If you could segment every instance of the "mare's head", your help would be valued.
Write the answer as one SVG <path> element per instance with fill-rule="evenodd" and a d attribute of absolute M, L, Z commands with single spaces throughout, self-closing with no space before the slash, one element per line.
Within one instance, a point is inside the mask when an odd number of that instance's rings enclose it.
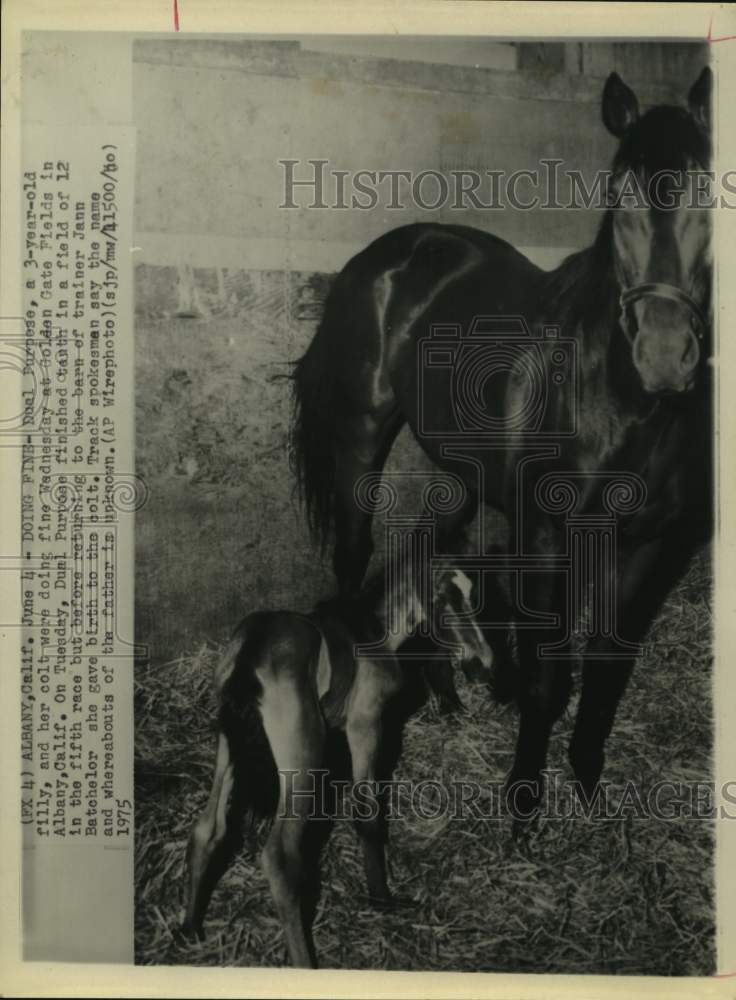
<path fill-rule="evenodd" d="M 468 664 L 479 662 L 485 670 L 490 669 L 493 658 L 492 650 L 475 619 L 475 606 L 472 581 L 464 571 L 449 562 L 436 572 L 434 579 L 432 616 L 435 636 L 448 643 L 463 647 L 462 661 Z"/>
<path fill-rule="evenodd" d="M 710 166 L 710 118 L 711 72 L 706 67 L 688 94 L 688 109 L 671 106 L 655 107 L 640 117 L 636 95 L 614 72 L 609 76 L 603 92 L 602 113 L 604 124 L 621 142 L 614 161 L 608 196 L 612 211 L 613 257 L 616 277 L 621 293 L 621 325 L 631 345 L 632 359 L 645 391 L 658 394 L 684 393 L 694 387 L 708 333 L 711 277 L 710 216 L 702 183 Z"/>

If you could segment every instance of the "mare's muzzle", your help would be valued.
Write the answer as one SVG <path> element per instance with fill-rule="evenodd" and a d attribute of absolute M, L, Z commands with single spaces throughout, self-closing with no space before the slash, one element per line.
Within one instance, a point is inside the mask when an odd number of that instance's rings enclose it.
<path fill-rule="evenodd" d="M 693 386 L 696 368 L 700 357 L 700 343 L 704 338 L 707 321 L 702 309 L 694 299 L 676 286 L 660 283 L 644 283 L 623 291 L 620 297 L 620 323 L 632 346 L 632 358 L 646 391 L 654 393 L 675 393 L 688 391 Z"/>

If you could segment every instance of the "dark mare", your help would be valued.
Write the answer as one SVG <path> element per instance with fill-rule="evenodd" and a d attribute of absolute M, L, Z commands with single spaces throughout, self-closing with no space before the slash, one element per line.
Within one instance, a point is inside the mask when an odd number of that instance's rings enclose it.
<path fill-rule="evenodd" d="M 710 212 L 683 198 L 683 178 L 709 169 L 711 72 L 706 68 L 688 93 L 688 109 L 661 105 L 640 116 L 636 95 L 613 73 L 603 88 L 602 122 L 620 141 L 608 184 L 608 204 L 594 244 L 546 273 L 501 239 L 472 228 L 421 223 L 389 231 L 348 262 L 331 287 L 319 330 L 295 370 L 296 416 L 294 444 L 300 482 L 313 532 L 324 543 L 334 527 L 334 569 L 343 592 L 358 588 L 371 555 L 371 512 L 355 502 L 356 482 L 367 473 L 380 473 L 398 432 L 407 421 L 424 451 L 437 465 L 463 478 L 468 500 L 439 526 L 447 543 L 473 519 L 480 499 L 507 516 L 509 544 L 503 556 L 466 561 L 466 571 L 490 578 L 489 569 L 509 582 L 509 606 L 492 624 L 494 652 L 507 650 L 506 624 L 513 619 L 519 660 L 515 686 L 521 721 L 511 782 L 519 782 L 518 817 L 534 810 L 551 730 L 569 700 L 573 654 L 583 656 L 581 701 L 568 754 L 585 794 L 595 793 L 604 762 L 604 746 L 646 630 L 696 550 L 713 532 L 712 422 Z M 625 196 L 633 177 L 647 201 Z"/>

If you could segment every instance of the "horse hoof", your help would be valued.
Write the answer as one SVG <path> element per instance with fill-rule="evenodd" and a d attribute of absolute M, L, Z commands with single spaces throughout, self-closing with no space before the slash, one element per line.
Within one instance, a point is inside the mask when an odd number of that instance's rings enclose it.
<path fill-rule="evenodd" d="M 593 817 L 605 813 L 606 803 L 606 787 L 596 778 L 577 779 L 574 786 L 578 805 L 583 815 L 587 817 Z"/>
<path fill-rule="evenodd" d="M 529 827 L 530 823 L 537 817 L 539 810 L 539 794 L 533 783 L 509 781 L 506 788 L 506 806 L 513 822 L 513 827 L 520 830 Z"/>
<path fill-rule="evenodd" d="M 392 897 L 394 906 L 394 909 L 414 909 L 418 907 L 419 903 L 414 897 L 404 894 L 397 894 Z"/>
<path fill-rule="evenodd" d="M 368 902 L 371 908 L 383 912 L 390 912 L 396 909 L 397 904 L 394 896 L 390 894 L 378 896 L 368 895 Z"/>
<path fill-rule="evenodd" d="M 381 912 L 393 912 L 399 909 L 407 909 L 417 907 L 417 901 L 412 897 L 401 894 L 390 894 L 386 896 L 368 896 L 369 903 L 372 908 Z"/>
<path fill-rule="evenodd" d="M 192 925 L 184 921 L 175 928 L 174 932 L 174 936 L 178 943 L 183 944 L 191 944 L 201 942 L 205 940 L 205 935 L 202 927 Z"/>

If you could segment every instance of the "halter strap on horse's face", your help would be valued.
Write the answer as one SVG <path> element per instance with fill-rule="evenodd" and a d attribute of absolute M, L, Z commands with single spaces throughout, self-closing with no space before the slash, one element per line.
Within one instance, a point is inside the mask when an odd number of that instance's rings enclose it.
<path fill-rule="evenodd" d="M 704 312 L 693 298 L 677 286 L 656 282 L 640 284 L 628 289 L 624 289 L 620 296 L 620 321 L 622 328 L 629 340 L 633 340 L 628 313 L 628 307 L 642 298 L 649 297 L 658 297 L 675 301 L 686 307 L 690 314 L 693 330 L 698 340 L 702 340 L 707 326 L 707 322 Z"/>

